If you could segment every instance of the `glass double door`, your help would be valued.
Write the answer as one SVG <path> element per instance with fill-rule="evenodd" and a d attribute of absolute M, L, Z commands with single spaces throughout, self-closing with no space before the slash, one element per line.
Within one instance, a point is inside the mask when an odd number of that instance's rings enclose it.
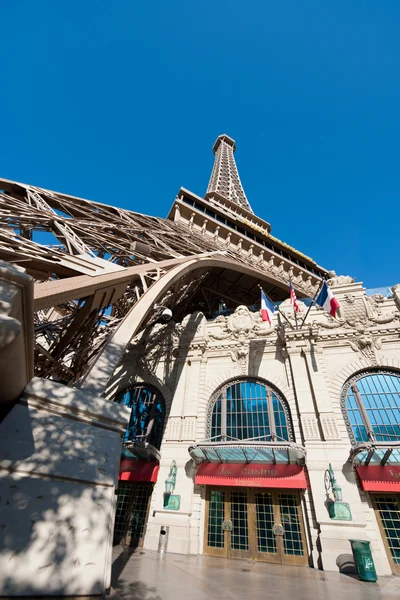
<path fill-rule="evenodd" d="M 400 573 L 400 494 L 371 494 L 374 508 L 377 519 L 386 549 L 393 573 L 399 575 Z"/>
<path fill-rule="evenodd" d="M 244 488 L 207 487 L 206 522 L 204 549 L 205 554 L 230 558 L 239 558 L 286 564 L 307 565 L 308 560 L 299 495 L 297 491 Z"/>

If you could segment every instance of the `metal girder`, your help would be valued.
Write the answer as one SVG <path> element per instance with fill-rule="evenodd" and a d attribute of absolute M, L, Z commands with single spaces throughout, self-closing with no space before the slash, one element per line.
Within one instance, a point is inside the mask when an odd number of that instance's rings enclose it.
<path fill-rule="evenodd" d="M 235 280 L 242 279 L 245 287 L 239 290 L 232 281 L 224 280 L 217 294 L 232 295 L 232 302 L 246 303 L 258 280 L 283 288 L 288 284 L 280 282 L 278 271 L 274 274 L 246 253 L 233 250 L 215 236 L 208 236 L 182 222 L 159 218 L 0 178 L 0 259 L 19 265 L 35 280 L 36 373 L 43 377 L 53 377 L 72 385 L 88 375 L 102 351 L 124 328 L 124 324 L 136 306 L 135 318 L 140 313 L 144 298 L 148 299 L 146 312 L 139 320 L 141 328 L 151 322 L 151 309 L 154 299 L 172 302 L 177 315 L 183 315 L 189 304 L 193 307 L 207 285 L 206 280 L 217 263 L 220 268 L 238 272 Z M 189 264 L 193 266 L 197 279 L 184 279 L 184 273 L 171 285 L 164 285 L 172 271 Z M 218 256 L 220 261 L 205 263 L 204 256 Z M 215 292 L 216 285 L 208 285 L 207 293 Z M 136 321 L 132 331 L 139 332 Z M 50 236 L 52 244 L 46 244 Z M 195 266 L 196 261 L 203 263 Z"/>

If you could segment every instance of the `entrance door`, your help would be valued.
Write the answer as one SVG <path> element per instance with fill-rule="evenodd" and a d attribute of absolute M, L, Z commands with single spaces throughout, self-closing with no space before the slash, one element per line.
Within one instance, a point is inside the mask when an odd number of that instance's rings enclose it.
<path fill-rule="evenodd" d="M 207 488 L 206 526 L 204 552 L 206 554 L 231 558 L 245 558 L 277 563 L 303 565 L 308 564 L 304 529 L 298 492 L 290 490 L 271 490 L 222 487 L 218 488 Z"/>
<path fill-rule="evenodd" d="M 153 483 L 140 483 L 124 481 L 119 481 L 117 504 L 114 529 L 114 544 L 118 544 L 134 546 L 143 546 L 151 495 L 153 490 Z"/>
<path fill-rule="evenodd" d="M 385 494 L 383 495 L 371 495 L 374 507 L 381 533 L 392 569 L 393 573 L 400 574 L 400 496 L 396 494 Z"/>

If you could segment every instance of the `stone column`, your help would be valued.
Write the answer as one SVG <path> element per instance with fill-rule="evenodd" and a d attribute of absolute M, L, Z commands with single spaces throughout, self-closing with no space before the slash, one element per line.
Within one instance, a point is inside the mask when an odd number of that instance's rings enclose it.
<path fill-rule="evenodd" d="M 33 279 L 25 273 L 23 269 L 0 260 L 0 395 L 0 420 L 10 410 L 33 375 Z"/>
<path fill-rule="evenodd" d="M 0 595 L 18 597 L 25 596 L 74 595 L 101 596 L 110 585 L 112 541 L 115 507 L 115 490 L 117 485 L 122 436 L 129 419 L 129 408 L 49 380 L 34 378 L 18 402 L 0 425 L 0 482 L 1 487 L 0 512 Z"/>

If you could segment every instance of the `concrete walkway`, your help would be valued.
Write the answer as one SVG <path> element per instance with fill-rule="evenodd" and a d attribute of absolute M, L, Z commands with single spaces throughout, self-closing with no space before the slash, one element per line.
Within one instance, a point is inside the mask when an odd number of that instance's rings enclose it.
<path fill-rule="evenodd" d="M 312 599 L 331 600 L 394 600 L 400 598 L 400 577 L 380 577 L 377 583 L 367 583 L 361 582 L 353 576 L 348 576 L 337 573 L 319 571 L 306 567 L 285 566 L 249 561 L 229 560 L 204 556 L 191 556 L 168 554 L 161 557 L 155 552 L 139 549 L 133 552 L 117 546 L 114 550 L 114 557 L 112 577 L 112 600 L 120 600 L 230 600 L 308 600 Z"/>

